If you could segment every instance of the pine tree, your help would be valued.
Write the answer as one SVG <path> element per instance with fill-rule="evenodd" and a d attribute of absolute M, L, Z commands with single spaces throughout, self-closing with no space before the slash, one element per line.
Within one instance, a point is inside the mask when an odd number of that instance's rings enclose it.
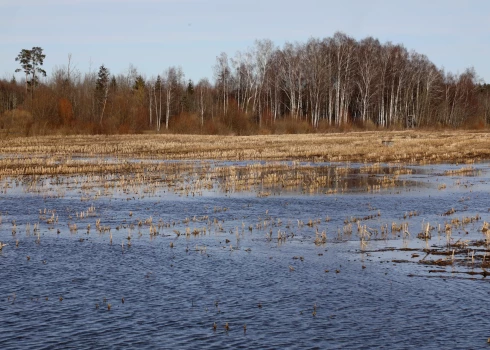
<path fill-rule="evenodd" d="M 15 59 L 15 61 L 19 61 L 22 68 L 15 69 L 15 73 L 16 72 L 24 71 L 26 78 L 26 94 L 28 91 L 28 87 L 31 86 L 31 94 L 38 83 L 36 73 L 38 73 L 45 77 L 46 77 L 46 71 L 41 68 L 44 62 L 46 56 L 43 52 L 43 49 L 40 47 L 34 47 L 30 50 L 26 49 L 22 49 L 21 51 Z"/>
<path fill-rule="evenodd" d="M 33 69 L 32 72 L 32 79 L 31 86 L 33 86 L 33 88 L 38 85 L 36 74 L 37 73 L 41 74 L 44 78 L 47 75 L 45 70 L 39 67 L 43 65 L 44 60 L 46 56 L 47 55 L 43 54 L 43 49 L 40 47 L 33 47 L 31 51 L 31 57 Z"/>
<path fill-rule="evenodd" d="M 29 76 L 31 75 L 33 67 L 31 61 L 31 50 L 23 49 L 21 51 L 15 59 L 15 61 L 19 61 L 22 68 L 22 69 L 19 68 L 15 70 L 15 72 L 19 72 L 23 70 L 25 74 L 26 93 L 27 95 L 28 88 Z"/>

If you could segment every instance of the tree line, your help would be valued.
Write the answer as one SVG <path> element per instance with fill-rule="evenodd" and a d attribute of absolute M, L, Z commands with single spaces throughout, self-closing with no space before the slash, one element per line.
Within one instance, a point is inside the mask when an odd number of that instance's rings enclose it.
<path fill-rule="evenodd" d="M 352 129 L 438 127 L 485 127 L 490 121 L 490 86 L 481 83 L 472 67 L 457 75 L 437 67 L 424 55 L 408 50 L 401 44 L 383 43 L 371 37 L 357 41 L 343 33 L 336 33 L 331 37 L 320 39 L 312 38 L 303 43 L 285 43 L 281 49 L 268 40 L 257 40 L 253 46 L 230 57 L 224 52 L 217 56 L 213 71 L 213 81 L 203 78 L 196 83 L 185 79 L 185 74 L 180 67 L 169 67 L 156 76 L 146 77 L 131 65 L 125 73 L 115 75 L 104 65 L 84 73 L 75 68 L 69 54 L 67 64 L 56 67 L 49 77 L 42 68 L 45 56 L 42 48 L 23 49 L 15 59 L 21 66 L 15 72 L 24 72 L 22 79 L 0 80 L 0 130 L 30 134 L 60 131 L 71 133 L 112 133 L 169 132 L 223 134 L 238 134 L 299 132 Z"/>

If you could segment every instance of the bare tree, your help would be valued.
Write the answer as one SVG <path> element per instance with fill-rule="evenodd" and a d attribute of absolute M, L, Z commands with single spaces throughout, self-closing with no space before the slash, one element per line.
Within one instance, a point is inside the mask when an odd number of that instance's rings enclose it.
<path fill-rule="evenodd" d="M 298 118 L 301 107 L 303 80 L 303 75 L 301 67 L 301 55 L 302 47 L 298 44 L 294 45 L 289 43 L 286 43 L 282 51 L 281 69 L 280 73 L 283 81 L 282 89 L 288 98 L 289 102 L 289 113 L 294 119 Z"/>
<path fill-rule="evenodd" d="M 348 121 L 348 108 L 350 100 L 350 94 L 352 91 L 353 64 L 354 40 L 343 33 L 337 32 L 333 38 L 333 42 L 335 53 L 337 73 L 335 86 L 336 90 L 336 96 L 335 100 L 336 108 L 336 124 L 339 125 Z"/>
<path fill-rule="evenodd" d="M 169 67 L 165 72 L 163 78 L 163 88 L 165 91 L 165 99 L 166 111 L 165 126 L 168 131 L 171 111 L 171 106 L 175 99 L 175 95 L 176 91 L 182 83 L 183 73 L 180 67 L 179 68 L 173 67 Z"/>
<path fill-rule="evenodd" d="M 380 46 L 379 42 L 372 38 L 366 38 L 360 42 L 358 51 L 356 57 L 358 75 L 357 84 L 360 92 L 362 105 L 361 118 L 362 122 L 365 122 L 370 119 L 369 116 L 372 99 L 375 95 L 375 82 L 379 73 L 378 67 Z"/>
<path fill-rule="evenodd" d="M 222 52 L 216 59 L 216 65 L 214 66 L 214 70 L 216 85 L 219 89 L 221 93 L 222 107 L 222 111 L 223 115 L 226 115 L 228 110 L 228 104 L 229 86 L 231 78 L 231 73 L 229 65 L 228 57 L 226 53 Z"/>
<path fill-rule="evenodd" d="M 255 46 L 254 50 L 257 70 L 256 72 L 257 76 L 257 83 L 255 87 L 253 109 L 254 112 L 258 113 L 259 121 L 259 128 L 262 124 L 262 109 L 260 95 L 263 91 L 264 87 L 265 78 L 269 68 L 269 64 L 273 53 L 274 48 L 273 44 L 271 40 L 255 40 Z"/>
<path fill-rule="evenodd" d="M 196 90 L 198 95 L 198 105 L 200 117 L 200 122 L 202 128 L 204 124 L 204 115 L 208 107 L 209 102 L 209 93 L 211 89 L 211 85 L 207 79 L 201 79 L 196 86 Z"/>

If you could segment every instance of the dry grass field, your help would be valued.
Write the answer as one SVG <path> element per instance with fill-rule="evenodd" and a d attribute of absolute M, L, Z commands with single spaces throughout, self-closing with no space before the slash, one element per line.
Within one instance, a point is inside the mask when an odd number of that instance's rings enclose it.
<path fill-rule="evenodd" d="M 362 132 L 288 135 L 232 136 L 170 135 L 54 136 L 7 138 L 0 141 L 0 176 L 108 173 L 112 174 L 154 172 L 167 172 L 169 167 L 180 168 L 184 165 L 170 165 L 153 160 L 231 160 L 255 160 L 274 161 L 287 160 L 317 162 L 338 162 L 389 163 L 393 165 L 448 163 L 469 163 L 490 159 L 490 140 L 487 132 L 461 131 L 400 131 L 384 132 Z"/>
<path fill-rule="evenodd" d="M 125 158 L 197 160 L 209 159 L 216 160 L 300 160 L 346 162 L 391 162 L 414 163 L 467 162 L 478 160 L 490 159 L 490 140 L 487 132 L 457 131 L 404 131 L 384 132 L 361 132 L 322 134 L 251 136 L 240 137 L 234 136 L 172 135 L 127 135 L 105 136 L 53 136 L 4 139 L 0 141 L 0 154 L 4 159 L 22 156 L 32 157 L 111 156 Z"/>

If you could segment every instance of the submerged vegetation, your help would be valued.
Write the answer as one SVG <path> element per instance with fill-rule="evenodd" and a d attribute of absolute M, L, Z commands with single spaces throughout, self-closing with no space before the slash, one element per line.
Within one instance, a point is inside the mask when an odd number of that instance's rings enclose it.
<path fill-rule="evenodd" d="M 162 67 L 162 71 L 146 77 L 131 65 L 125 73 L 111 74 L 110 65 L 101 65 L 98 71 L 81 72 L 76 69 L 70 54 L 66 65 L 57 66 L 49 76 L 42 68 L 45 59 L 49 59 L 40 46 L 22 50 L 16 59 L 20 64 L 23 79 L 0 80 L 0 132 L 5 135 L 86 134 L 120 134 L 150 132 L 240 135 L 305 133 L 322 131 L 427 128 L 470 128 L 483 129 L 490 121 L 490 88 L 481 82 L 473 69 L 469 69 L 458 75 L 436 67 L 425 55 L 408 51 L 402 44 L 382 43 L 371 37 L 358 41 L 342 33 L 336 33 L 331 37 L 309 40 L 305 43 L 286 43 L 281 49 L 268 40 L 257 40 L 254 46 L 231 57 L 224 52 L 217 56 L 212 83 L 206 77 L 196 82 L 186 79 L 183 71 L 177 67 Z"/>

